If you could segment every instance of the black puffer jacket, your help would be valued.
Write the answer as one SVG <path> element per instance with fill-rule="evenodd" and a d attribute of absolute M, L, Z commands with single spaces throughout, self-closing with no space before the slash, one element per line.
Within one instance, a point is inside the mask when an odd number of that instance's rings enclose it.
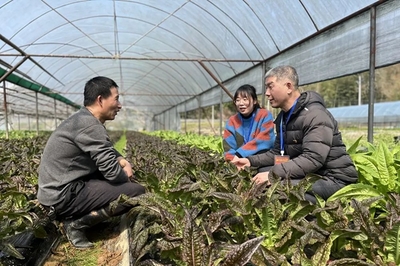
<path fill-rule="evenodd" d="M 283 127 L 284 145 L 285 155 L 289 155 L 291 160 L 287 162 L 273 166 L 270 171 L 275 173 L 281 177 L 289 177 L 293 179 L 298 179 L 303 178 L 309 173 L 313 173 L 333 179 L 340 180 L 347 184 L 356 182 L 358 178 L 358 174 L 342 140 L 341 134 L 338 130 L 337 122 L 326 108 L 323 99 L 318 93 L 312 91 L 302 92 L 288 123 Z M 273 149 L 265 153 L 249 157 L 251 165 L 256 167 L 274 165 L 274 155 L 280 155 L 280 127 L 282 118 L 286 121 L 288 113 L 281 111 L 275 121 L 277 134 Z"/>

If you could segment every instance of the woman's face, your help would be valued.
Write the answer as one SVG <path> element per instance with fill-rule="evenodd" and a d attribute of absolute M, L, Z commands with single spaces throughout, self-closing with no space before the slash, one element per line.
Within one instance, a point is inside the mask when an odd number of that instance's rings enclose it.
<path fill-rule="evenodd" d="M 254 107 L 257 102 L 252 99 L 250 95 L 243 94 L 239 94 L 237 98 L 236 98 L 234 102 L 236 106 L 238 112 L 242 114 L 243 116 L 247 116 L 251 114 L 253 112 L 254 108 Z"/>

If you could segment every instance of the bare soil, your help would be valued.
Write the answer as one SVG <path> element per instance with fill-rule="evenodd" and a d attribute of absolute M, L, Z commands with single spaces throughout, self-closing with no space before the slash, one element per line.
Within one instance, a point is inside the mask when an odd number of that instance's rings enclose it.
<path fill-rule="evenodd" d="M 88 229 L 87 234 L 89 240 L 95 244 L 95 247 L 90 249 L 82 250 L 77 249 L 72 246 L 64 235 L 61 236 L 59 244 L 51 252 L 51 254 L 43 265 L 44 266 L 84 265 L 85 266 L 95 265 L 104 266 L 120 266 L 123 256 L 123 251 L 118 244 L 120 233 L 119 223 L 111 222 L 113 223 L 105 222 Z"/>

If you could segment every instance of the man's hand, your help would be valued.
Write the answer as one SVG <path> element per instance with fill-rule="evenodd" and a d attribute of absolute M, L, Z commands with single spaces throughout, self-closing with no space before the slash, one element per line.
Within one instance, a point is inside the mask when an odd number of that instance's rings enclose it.
<path fill-rule="evenodd" d="M 267 186 L 268 185 L 272 184 L 269 181 L 269 177 L 268 179 L 269 172 L 263 172 L 256 174 L 252 179 L 252 181 L 259 185 L 260 184 L 267 182 Z"/>
<path fill-rule="evenodd" d="M 130 182 L 133 178 L 133 172 L 131 164 L 125 159 L 121 157 L 120 158 L 119 156 L 118 161 L 120 165 L 123 169 L 123 170 L 127 175 Z"/>
<path fill-rule="evenodd" d="M 235 156 L 233 160 L 231 162 L 237 166 L 238 170 L 244 169 L 247 165 L 248 168 L 250 165 L 250 161 L 246 158 L 240 158 L 236 156 Z"/>

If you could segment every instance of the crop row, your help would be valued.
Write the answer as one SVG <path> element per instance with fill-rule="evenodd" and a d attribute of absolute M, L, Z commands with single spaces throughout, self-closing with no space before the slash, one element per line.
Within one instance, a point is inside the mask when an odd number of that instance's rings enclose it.
<path fill-rule="evenodd" d="M 255 186 L 250 181 L 252 170 L 238 172 L 235 168 L 223 161 L 221 155 L 208 153 L 188 146 L 178 146 L 173 143 L 132 133 L 128 136 L 127 155 L 133 163 L 138 180 L 148 188 L 148 193 L 141 198 L 129 201 L 136 207 L 132 209 L 132 255 L 138 265 L 148 260 L 179 265 L 234 265 L 232 261 L 240 265 L 245 261 L 254 265 L 348 265 L 387 265 L 400 262 L 398 254 L 399 234 L 399 176 L 400 170 L 399 145 L 390 150 L 385 143 L 360 148 L 358 139 L 348 150 L 355 162 L 360 174 L 360 182 L 343 189 L 326 201 L 319 199 L 317 205 L 312 205 L 304 199 L 304 193 L 319 176 L 309 175 L 299 186 L 293 187 L 287 182 L 277 182 L 271 187 Z"/>
<path fill-rule="evenodd" d="M 224 161 L 221 154 L 198 148 L 192 145 L 178 145 L 176 141 L 167 141 L 158 137 L 136 132 L 127 132 L 125 154 L 132 163 L 136 179 L 147 188 L 147 193 L 134 199 L 122 197 L 118 200 L 133 206 L 127 217 L 131 226 L 130 249 L 134 265 L 327 265 L 398 265 L 400 261 L 399 251 L 400 241 L 400 147 L 396 144 L 389 149 L 385 143 L 360 148 L 358 140 L 348 149 L 360 174 L 359 183 L 345 187 L 326 201 L 319 199 L 314 206 L 304 199 L 304 193 L 319 176 L 310 175 L 301 183 L 293 188 L 285 179 L 270 187 L 253 185 L 250 181 L 255 172 L 251 169 L 240 171 Z M 47 137 L 40 137 L 21 140 L 2 141 L 0 178 L 1 184 L 0 209 L 1 220 L 0 233 L 2 251 L 19 256 L 7 242 L 10 236 L 25 230 L 32 230 L 39 237 L 44 237 L 46 220 L 35 199 L 37 176 L 37 167 Z M 112 137 L 116 140 L 121 132 Z"/>

